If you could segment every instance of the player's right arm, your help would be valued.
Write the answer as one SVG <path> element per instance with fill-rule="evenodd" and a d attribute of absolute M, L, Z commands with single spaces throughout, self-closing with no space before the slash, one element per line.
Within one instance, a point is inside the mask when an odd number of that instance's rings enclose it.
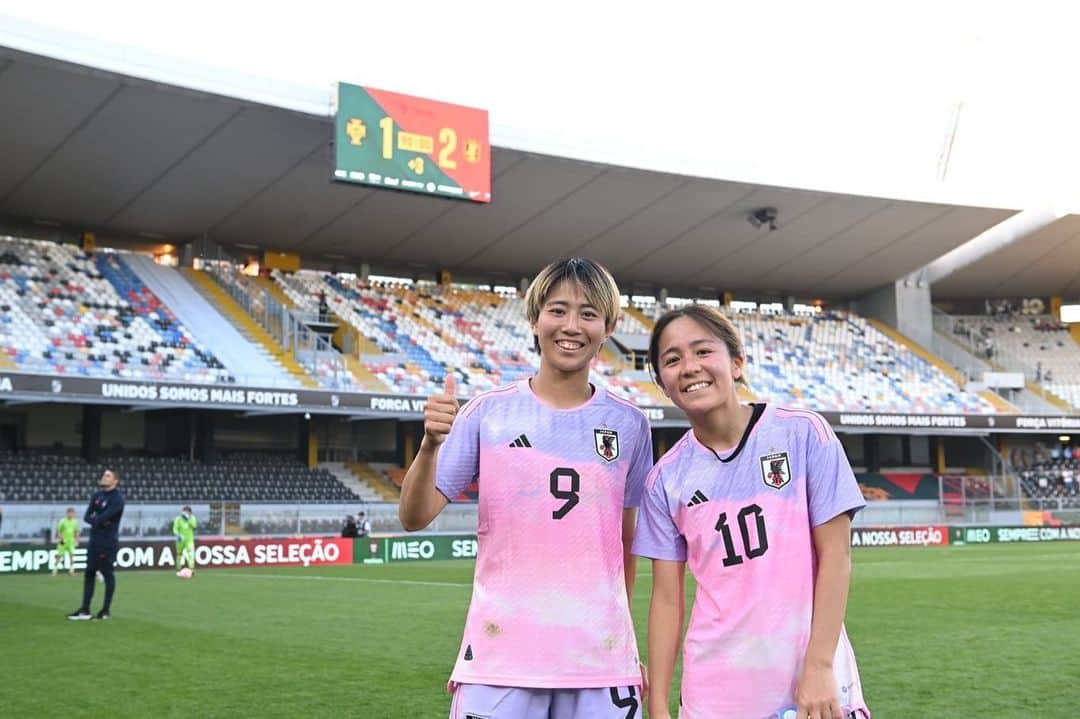
<path fill-rule="evenodd" d="M 438 449 L 449 433 L 459 408 L 455 393 L 456 389 L 453 373 L 448 373 L 443 393 L 429 397 L 424 407 L 424 435 L 417 454 L 410 465 L 403 480 L 399 509 L 399 518 L 406 531 L 416 531 L 427 527 L 448 503 L 448 499 L 435 487 Z"/>
<path fill-rule="evenodd" d="M 678 652 L 684 616 L 684 590 L 685 562 L 666 560 L 652 560 L 653 586 L 649 613 L 648 630 L 649 716 L 653 719 L 670 719 L 669 700 L 675 664 Z"/>

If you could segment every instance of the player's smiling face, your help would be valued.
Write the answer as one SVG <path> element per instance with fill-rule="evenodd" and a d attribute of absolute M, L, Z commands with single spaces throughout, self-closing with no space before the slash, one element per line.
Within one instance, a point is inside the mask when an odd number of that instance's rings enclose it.
<path fill-rule="evenodd" d="M 659 345 L 660 378 L 664 391 L 678 407 L 690 414 L 705 413 L 731 402 L 737 401 L 734 383 L 742 374 L 742 359 L 732 357 L 726 344 L 697 320 L 686 316 L 674 320 L 663 329 Z"/>
<path fill-rule="evenodd" d="M 592 304 L 576 283 L 564 281 L 553 287 L 545 299 L 536 322 L 531 327 L 539 342 L 542 361 L 562 372 L 571 373 L 586 370 L 608 336 L 605 318 L 600 310 Z"/>

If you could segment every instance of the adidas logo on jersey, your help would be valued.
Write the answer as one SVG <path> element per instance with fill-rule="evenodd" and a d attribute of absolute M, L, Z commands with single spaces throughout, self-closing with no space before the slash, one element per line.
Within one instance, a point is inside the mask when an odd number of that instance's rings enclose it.
<path fill-rule="evenodd" d="M 532 446 L 525 434 L 522 434 L 507 446 L 512 447 L 519 447 L 531 448 Z"/>
<path fill-rule="evenodd" d="M 471 644 L 466 646 L 467 647 L 463 657 L 465 661 L 473 661 L 473 653 L 471 648 Z"/>
<path fill-rule="evenodd" d="M 699 490 L 696 490 L 687 506 L 688 507 L 710 501 L 704 493 Z"/>

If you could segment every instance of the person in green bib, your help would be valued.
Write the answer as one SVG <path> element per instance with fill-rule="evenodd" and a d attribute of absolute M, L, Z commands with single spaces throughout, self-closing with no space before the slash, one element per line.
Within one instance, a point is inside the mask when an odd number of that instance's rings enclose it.
<path fill-rule="evenodd" d="M 185 560 L 188 566 L 189 571 L 193 572 L 195 567 L 195 545 L 194 538 L 197 522 L 190 506 L 185 505 L 174 521 L 172 528 L 176 541 L 176 563 L 178 576 L 180 576 Z"/>
<path fill-rule="evenodd" d="M 79 522 L 75 519 L 75 508 L 67 508 L 65 517 L 58 522 L 56 529 L 57 543 L 55 561 L 51 575 L 56 576 L 65 556 L 67 557 L 67 565 L 69 576 L 74 576 L 74 554 L 79 538 Z"/>

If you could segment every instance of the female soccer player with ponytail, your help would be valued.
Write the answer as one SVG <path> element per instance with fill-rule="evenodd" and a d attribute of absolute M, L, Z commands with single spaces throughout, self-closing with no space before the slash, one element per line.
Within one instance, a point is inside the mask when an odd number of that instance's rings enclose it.
<path fill-rule="evenodd" d="M 666 313 L 658 321 L 650 337 L 649 358 L 656 381 L 677 406 L 686 412 L 692 428 L 656 463 L 647 480 L 633 552 L 653 560 L 653 590 L 649 614 L 650 718 L 669 719 L 668 699 L 683 625 L 685 567 L 688 563 L 699 587 L 684 643 L 680 719 L 761 719 L 772 717 L 807 719 L 869 719 L 854 658 L 843 624 L 850 574 L 850 524 L 864 501 L 839 441 L 823 418 L 812 411 L 738 402 L 735 385 L 743 375 L 745 361 L 740 339 L 732 323 L 716 309 L 693 305 Z"/>

